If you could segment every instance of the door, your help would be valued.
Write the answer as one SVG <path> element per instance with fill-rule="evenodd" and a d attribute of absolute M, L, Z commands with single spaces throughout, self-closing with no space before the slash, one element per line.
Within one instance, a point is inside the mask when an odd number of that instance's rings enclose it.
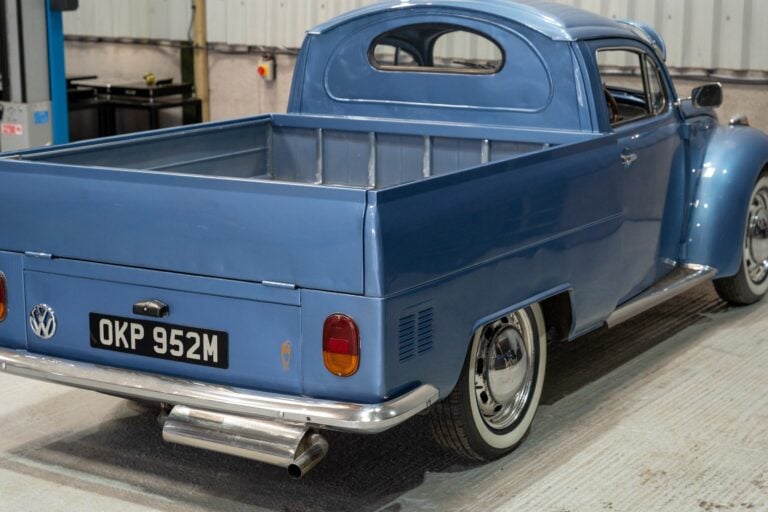
<path fill-rule="evenodd" d="M 681 134 L 681 121 L 672 104 L 674 96 L 655 57 L 640 44 L 627 42 L 618 47 L 613 40 L 610 45 L 596 45 L 595 51 L 605 103 L 605 119 L 607 127 L 616 137 L 616 169 L 621 175 L 624 218 L 620 256 L 622 271 L 620 297 L 622 303 L 640 293 L 672 269 L 677 258 L 682 230 L 684 202 L 684 146 Z"/>

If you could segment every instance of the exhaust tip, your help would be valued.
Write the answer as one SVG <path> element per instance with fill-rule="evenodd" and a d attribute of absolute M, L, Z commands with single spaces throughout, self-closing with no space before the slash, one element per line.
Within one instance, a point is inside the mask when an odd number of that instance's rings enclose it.
<path fill-rule="evenodd" d="M 300 479 L 309 471 L 317 465 L 326 455 L 329 449 L 329 444 L 325 437 L 318 433 L 312 433 L 305 437 L 304 443 L 307 447 L 304 451 L 297 455 L 294 461 L 287 467 L 288 475 L 294 479 Z"/>
<path fill-rule="evenodd" d="M 304 474 L 301 468 L 296 464 L 292 464 L 287 467 L 288 475 L 293 479 L 301 479 Z"/>

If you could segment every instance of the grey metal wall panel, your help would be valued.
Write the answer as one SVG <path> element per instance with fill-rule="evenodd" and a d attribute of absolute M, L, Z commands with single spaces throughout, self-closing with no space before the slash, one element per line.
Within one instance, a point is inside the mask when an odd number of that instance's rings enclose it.
<path fill-rule="evenodd" d="M 180 40 L 186 39 L 191 18 L 190 2 L 186 0 L 82 0 L 78 11 L 64 13 L 64 28 L 66 34 L 85 36 L 167 39 Z"/>
<path fill-rule="evenodd" d="M 554 0 L 596 12 L 612 18 L 631 18 L 646 22 L 658 28 L 667 41 L 669 48 L 669 64 L 674 67 L 689 68 L 751 70 L 768 71 L 768 0 Z M 374 2 L 370 0 L 208 0 L 209 41 L 237 45 L 257 45 L 296 48 L 300 46 L 305 30 L 335 15 Z M 64 15 L 67 34 L 89 36 L 150 38 L 186 40 L 191 15 L 190 0 L 80 0 L 80 10 Z"/>
<path fill-rule="evenodd" d="M 764 0 L 554 0 L 558 2 L 587 9 L 615 19 L 628 18 L 646 22 L 658 29 L 666 41 L 669 49 L 668 61 L 671 67 L 709 69 L 752 70 L 768 71 L 768 35 L 765 28 L 768 23 L 768 2 Z"/>

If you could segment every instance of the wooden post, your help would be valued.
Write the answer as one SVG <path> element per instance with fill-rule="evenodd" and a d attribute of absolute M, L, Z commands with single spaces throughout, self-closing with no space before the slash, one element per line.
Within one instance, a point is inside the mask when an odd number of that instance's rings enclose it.
<path fill-rule="evenodd" d="M 194 20 L 194 65 L 195 87 L 198 98 L 202 101 L 202 116 L 204 123 L 210 120 L 209 72 L 208 62 L 207 35 L 206 0 L 194 0 L 193 4 L 194 8 L 193 12 Z"/>

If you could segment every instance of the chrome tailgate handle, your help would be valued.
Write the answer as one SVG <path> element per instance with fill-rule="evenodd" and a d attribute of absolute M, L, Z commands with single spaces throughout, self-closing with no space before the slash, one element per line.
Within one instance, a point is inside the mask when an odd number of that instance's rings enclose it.
<path fill-rule="evenodd" d="M 135 303 L 133 306 L 133 314 L 138 315 L 156 318 L 166 318 L 169 314 L 169 306 L 166 304 L 158 300 L 148 300 Z"/>

